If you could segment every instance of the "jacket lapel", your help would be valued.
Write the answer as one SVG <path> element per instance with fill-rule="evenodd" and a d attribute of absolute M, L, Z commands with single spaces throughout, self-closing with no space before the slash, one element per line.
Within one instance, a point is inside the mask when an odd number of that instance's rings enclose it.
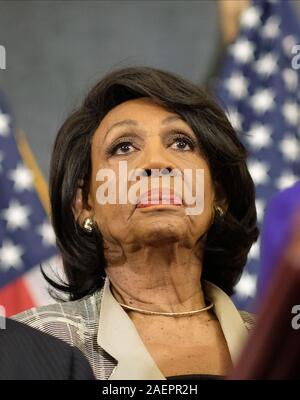
<path fill-rule="evenodd" d="M 224 336 L 227 343 L 232 362 L 235 363 L 243 345 L 248 336 L 248 331 L 239 312 L 230 298 L 230 297 L 217 286 L 209 281 L 203 281 L 204 291 L 208 299 L 214 303 L 214 312 L 220 323 Z"/>
<path fill-rule="evenodd" d="M 112 294 L 109 285 L 109 281 L 106 277 L 103 295 L 100 308 L 100 315 L 98 335 L 97 340 L 98 344 L 118 362 L 109 379 L 114 380 L 160 380 L 165 378 L 157 366 L 144 345 L 133 323 L 126 313 L 116 300 Z"/>

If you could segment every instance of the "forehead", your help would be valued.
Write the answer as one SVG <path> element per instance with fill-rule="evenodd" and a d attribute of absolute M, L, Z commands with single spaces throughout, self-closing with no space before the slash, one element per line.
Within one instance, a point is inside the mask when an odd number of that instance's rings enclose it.
<path fill-rule="evenodd" d="M 102 120 L 99 126 L 100 130 L 108 128 L 112 124 L 122 119 L 127 118 L 143 121 L 151 119 L 152 122 L 160 122 L 164 118 L 168 116 L 175 115 L 175 113 L 167 110 L 162 106 L 156 103 L 149 98 L 140 98 L 126 101 L 118 105 L 109 111 Z"/>

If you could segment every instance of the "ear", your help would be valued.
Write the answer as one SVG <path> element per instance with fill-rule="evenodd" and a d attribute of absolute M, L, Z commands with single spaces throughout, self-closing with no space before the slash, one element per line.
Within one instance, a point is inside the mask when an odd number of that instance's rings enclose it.
<path fill-rule="evenodd" d="M 84 203 L 83 190 L 82 186 L 79 186 L 76 191 L 75 199 L 74 199 L 72 207 L 74 218 L 80 225 L 83 225 L 84 220 L 89 217 L 92 217 L 92 212 L 91 208 L 87 209 L 85 204 Z"/>

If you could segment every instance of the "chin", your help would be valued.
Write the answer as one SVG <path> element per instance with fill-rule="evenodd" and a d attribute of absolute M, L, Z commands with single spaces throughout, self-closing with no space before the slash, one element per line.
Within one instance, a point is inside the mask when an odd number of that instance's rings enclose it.
<path fill-rule="evenodd" d="M 177 242 L 184 240 L 186 230 L 184 226 L 176 221 L 169 221 L 165 223 L 161 221 L 154 222 L 150 223 L 145 222 L 139 231 L 137 237 L 147 245 L 159 245 Z"/>

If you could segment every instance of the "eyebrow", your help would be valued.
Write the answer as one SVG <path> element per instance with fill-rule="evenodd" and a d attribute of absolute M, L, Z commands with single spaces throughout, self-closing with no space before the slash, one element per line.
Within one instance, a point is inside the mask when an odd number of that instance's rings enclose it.
<path fill-rule="evenodd" d="M 115 127 L 120 126 L 137 126 L 139 125 L 137 121 L 131 119 L 128 119 L 124 120 L 117 122 L 110 126 L 106 132 L 105 137 L 106 137 L 109 132 Z M 183 120 L 180 116 L 176 115 L 172 115 L 168 117 L 167 117 L 162 121 L 162 125 L 165 125 L 170 123 L 174 121 L 174 120 L 178 120 L 178 119 L 183 121 Z"/>

